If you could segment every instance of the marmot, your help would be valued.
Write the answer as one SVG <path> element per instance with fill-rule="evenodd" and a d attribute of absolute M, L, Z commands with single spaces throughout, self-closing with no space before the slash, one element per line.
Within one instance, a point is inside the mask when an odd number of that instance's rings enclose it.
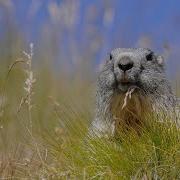
<path fill-rule="evenodd" d="M 92 130 L 99 133 L 108 133 L 113 134 L 117 132 L 121 128 L 129 128 L 127 127 L 138 129 L 148 112 L 155 112 L 160 113 L 162 110 L 169 113 L 171 111 L 172 113 L 177 106 L 177 101 L 175 96 L 172 92 L 171 87 L 166 77 L 164 60 L 162 56 L 158 55 L 149 49 L 143 48 L 117 48 L 112 51 L 108 56 L 106 61 L 99 74 L 97 82 L 96 105 L 96 116 L 92 124 Z"/>

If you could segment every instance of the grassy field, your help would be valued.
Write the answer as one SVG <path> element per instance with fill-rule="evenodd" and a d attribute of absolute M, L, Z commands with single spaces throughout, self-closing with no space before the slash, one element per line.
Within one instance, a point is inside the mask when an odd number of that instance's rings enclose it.
<path fill-rule="evenodd" d="M 6 65 L 0 67 L 0 85 L 1 89 L 0 102 L 0 179 L 75 179 L 176 179 L 180 179 L 180 132 L 176 127 L 169 123 L 161 123 L 156 121 L 153 116 L 147 119 L 147 125 L 143 128 L 141 136 L 137 136 L 133 131 L 128 134 L 121 134 L 120 139 L 112 139 L 93 137 L 87 136 L 87 130 L 93 115 L 93 97 L 94 83 L 93 78 L 87 77 L 83 78 L 77 73 L 67 76 L 63 74 L 55 74 L 51 68 L 45 65 L 38 68 L 32 68 L 32 56 L 31 52 L 28 54 L 24 52 L 23 58 L 10 63 L 8 68 Z"/>

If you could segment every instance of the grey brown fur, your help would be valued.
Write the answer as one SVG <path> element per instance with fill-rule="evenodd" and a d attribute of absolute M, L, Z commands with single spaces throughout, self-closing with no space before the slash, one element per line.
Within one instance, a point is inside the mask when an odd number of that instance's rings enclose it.
<path fill-rule="evenodd" d="M 116 121 L 127 121 L 127 118 L 136 117 L 131 121 L 136 121 L 139 117 L 141 120 L 141 114 L 144 110 L 146 105 L 146 111 L 150 111 L 151 107 L 153 111 L 160 112 L 161 110 L 173 112 L 177 106 L 177 101 L 175 97 L 172 92 L 171 87 L 166 77 L 165 71 L 165 67 L 163 57 L 156 54 L 152 51 L 148 49 L 143 48 L 131 49 L 122 48 L 118 48 L 113 50 L 108 56 L 99 74 L 97 82 L 96 107 L 96 116 L 92 124 L 92 131 L 100 133 L 114 133 L 117 129 Z M 131 99 L 128 100 L 128 103 L 124 109 L 122 107 L 126 93 L 130 88 L 135 88 L 135 91 L 132 95 Z M 115 114 L 119 117 L 114 117 L 113 108 L 115 108 L 116 113 Z"/>

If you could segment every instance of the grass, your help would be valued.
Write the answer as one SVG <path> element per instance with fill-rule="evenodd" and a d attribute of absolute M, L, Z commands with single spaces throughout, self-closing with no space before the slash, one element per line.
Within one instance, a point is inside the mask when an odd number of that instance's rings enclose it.
<path fill-rule="evenodd" d="M 55 76 L 49 67 L 44 66 L 32 72 L 32 67 L 26 65 L 26 58 L 23 59 L 10 66 L 10 71 L 6 67 L 1 71 L 0 84 L 2 90 L 0 98 L 1 109 L 0 114 L 0 175 L 1 179 L 19 179 L 23 178 L 30 179 L 135 179 L 180 179 L 180 131 L 172 124 L 168 120 L 164 123 L 160 123 L 153 115 L 147 118 L 147 124 L 143 127 L 141 136 L 136 135 L 133 131 L 126 134 L 120 134 L 119 138 L 114 139 L 91 137 L 87 136 L 88 127 L 93 116 L 93 105 L 92 96 L 93 86 L 91 82 L 91 78 L 81 81 L 77 78 L 73 79 L 60 74 L 60 78 Z M 32 82 L 29 84 L 30 90 L 24 90 L 26 80 L 31 78 Z M 33 73 L 33 77 L 28 73 L 23 70 Z M 79 76 L 75 73 L 73 77 Z"/>
<path fill-rule="evenodd" d="M 137 135 L 133 132 L 126 134 L 121 134 L 120 139 L 114 139 L 92 138 L 82 136 L 81 138 L 76 137 L 73 135 L 62 151 L 63 158 L 60 157 L 59 162 L 63 159 L 64 165 L 65 170 L 61 167 L 58 167 L 58 172 L 69 172 L 69 176 L 72 178 L 85 179 L 132 179 L 142 179 L 143 177 L 149 179 L 157 179 L 161 178 L 168 179 L 178 179 L 180 176 L 180 159 L 179 130 L 175 127 L 169 123 L 165 124 L 159 123 L 153 121 L 149 123 L 148 127 L 144 127 L 144 132 L 141 137 Z M 59 153 L 58 148 L 54 155 L 54 158 L 58 157 Z M 80 127 L 77 131 L 83 134 Z M 63 163 L 60 163 L 61 166 Z"/>

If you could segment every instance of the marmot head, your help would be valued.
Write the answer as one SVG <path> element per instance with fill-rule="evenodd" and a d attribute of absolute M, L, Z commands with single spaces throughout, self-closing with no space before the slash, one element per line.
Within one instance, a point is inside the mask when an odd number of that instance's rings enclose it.
<path fill-rule="evenodd" d="M 139 128 L 147 119 L 148 115 L 152 113 L 157 112 L 159 117 L 161 110 L 166 111 L 169 113 L 168 109 L 172 109 L 175 104 L 174 97 L 171 91 L 171 88 L 169 84 L 165 75 L 165 71 L 163 58 L 152 51 L 148 49 L 142 48 L 132 49 L 118 48 L 109 53 L 107 59 L 98 76 L 97 82 L 96 101 L 96 109 L 95 128 L 99 129 L 103 131 L 108 131 L 113 129 L 113 133 L 119 131 L 119 128 L 122 129 L 131 127 L 139 132 Z M 110 127 L 113 123 L 113 128 Z"/>
<path fill-rule="evenodd" d="M 131 86 L 136 87 L 145 91 L 146 93 L 149 92 L 154 93 L 151 91 L 156 91 L 157 87 L 165 80 L 164 65 L 163 57 L 156 54 L 152 51 L 148 49 L 143 48 L 131 49 L 119 48 L 112 50 L 112 51 L 109 55 L 105 65 L 106 69 L 107 67 L 111 69 L 111 73 L 109 80 L 110 81 L 112 81 L 107 84 L 115 85 L 118 90 L 122 92 L 126 92 Z M 113 75 L 114 78 L 112 78 L 112 73 Z"/>

